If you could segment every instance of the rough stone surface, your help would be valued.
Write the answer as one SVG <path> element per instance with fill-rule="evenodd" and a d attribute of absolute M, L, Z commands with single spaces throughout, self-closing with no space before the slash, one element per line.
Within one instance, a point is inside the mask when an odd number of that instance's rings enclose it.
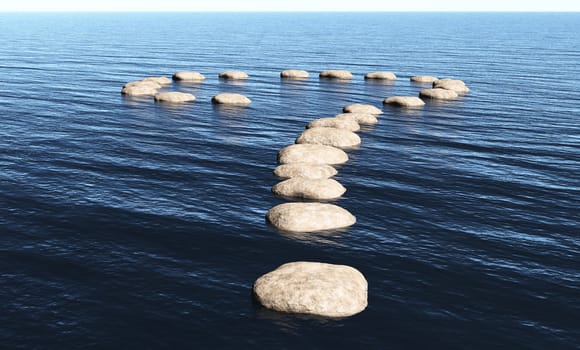
<path fill-rule="evenodd" d="M 251 103 L 251 100 L 245 96 L 240 94 L 232 93 L 221 93 L 212 97 L 212 102 L 217 104 L 221 104 L 236 105 L 243 106 L 247 105 Z"/>
<path fill-rule="evenodd" d="M 320 78 L 334 79 L 345 80 L 349 80 L 353 78 L 352 73 L 346 70 L 326 70 L 322 72 L 319 75 Z"/>
<path fill-rule="evenodd" d="M 136 81 L 130 82 L 124 85 L 121 91 L 122 94 L 129 96 L 152 96 L 156 94 L 161 89 L 161 85 L 153 81 L 144 81 Z"/>
<path fill-rule="evenodd" d="M 356 122 L 360 125 L 373 125 L 378 123 L 378 120 L 376 116 L 371 114 L 361 113 L 343 113 L 335 115 L 337 116 L 334 117 L 340 119 L 352 120 Z"/>
<path fill-rule="evenodd" d="M 270 209 L 267 214 L 267 220 L 279 230 L 293 232 L 309 232 L 338 229 L 347 227 L 353 225 L 356 221 L 355 216 L 343 208 L 332 204 L 320 203 L 283 203 Z"/>
<path fill-rule="evenodd" d="M 347 317 L 361 312 L 368 306 L 368 283 L 360 271 L 350 266 L 313 262 L 292 262 L 287 263 L 260 277 L 255 282 L 253 288 L 254 297 L 264 307 L 281 312 L 307 314 L 329 317 Z"/>
<path fill-rule="evenodd" d="M 335 199 L 341 197 L 346 192 L 346 188 L 337 181 L 333 179 L 311 179 L 299 177 L 295 177 L 283 181 L 273 186 L 272 191 L 274 194 L 285 197 L 300 198 L 308 199 L 325 200 Z"/>
<path fill-rule="evenodd" d="M 184 71 L 182 72 L 178 72 L 174 74 L 173 73 L 172 79 L 177 81 L 190 82 L 199 82 L 205 80 L 205 76 L 202 74 L 198 72 L 192 71 Z"/>
<path fill-rule="evenodd" d="M 180 92 L 162 92 L 164 93 L 159 93 L 154 96 L 155 101 L 159 102 L 174 103 L 179 103 L 190 102 L 195 101 L 196 97 L 193 94 Z"/>
<path fill-rule="evenodd" d="M 309 73 L 307 71 L 303 70 L 285 70 L 280 73 L 281 78 L 292 79 L 305 79 L 309 77 Z"/>
<path fill-rule="evenodd" d="M 289 178 L 300 177 L 312 179 L 324 179 L 329 178 L 337 174 L 337 170 L 333 167 L 329 165 L 323 164 L 295 163 L 289 164 L 283 164 L 278 166 L 274 171 L 274 175 L 281 178 Z"/>
<path fill-rule="evenodd" d="M 342 150 L 338 148 L 324 145 L 308 144 L 294 144 L 286 147 L 279 151 L 278 156 L 278 162 L 281 164 L 304 163 L 313 164 L 321 164 L 336 165 L 346 163 L 349 159 L 347 154 Z"/>
<path fill-rule="evenodd" d="M 434 82 L 433 83 L 433 88 L 440 88 L 454 91 L 459 94 L 464 94 L 469 92 L 470 91 L 463 81 L 454 79 L 442 79 Z"/>
<path fill-rule="evenodd" d="M 142 81 L 146 82 L 147 81 L 151 81 L 156 83 L 162 86 L 170 85 L 172 82 L 172 80 L 166 77 L 147 77 L 142 80 Z"/>
<path fill-rule="evenodd" d="M 421 107 L 425 105 L 424 101 L 418 97 L 414 96 L 395 96 L 384 99 L 384 104 L 395 105 L 395 106 L 406 107 Z"/>
<path fill-rule="evenodd" d="M 356 132 L 360 130 L 360 125 L 356 121 L 347 119 L 342 119 L 334 117 L 328 118 L 321 118 L 310 122 L 307 126 L 307 128 L 322 127 L 328 127 L 332 128 L 345 129 L 351 131 Z"/>
<path fill-rule="evenodd" d="M 305 130 L 296 140 L 296 144 L 316 144 L 332 146 L 340 148 L 352 148 L 361 144 L 361 140 L 359 136 L 353 132 L 343 129 L 320 127 L 316 127 Z"/>
<path fill-rule="evenodd" d="M 365 79 L 370 79 L 389 80 L 396 80 L 397 76 L 392 72 L 370 72 L 372 73 L 368 73 L 365 75 Z"/>
<path fill-rule="evenodd" d="M 455 91 L 439 88 L 434 88 L 432 89 L 424 89 L 420 91 L 420 97 L 425 98 L 434 99 L 445 100 L 449 100 L 454 99 L 458 97 L 458 95 Z"/>
<path fill-rule="evenodd" d="M 219 78 L 232 80 L 236 80 L 247 79 L 249 78 L 248 74 L 242 71 L 226 71 L 219 74 Z"/>
<path fill-rule="evenodd" d="M 378 108 L 372 105 L 354 103 L 356 104 L 351 104 L 346 106 L 343 108 L 343 112 L 348 113 L 362 113 L 366 114 L 379 115 L 384 113 Z"/>
<path fill-rule="evenodd" d="M 414 76 L 410 78 L 411 81 L 419 83 L 432 83 L 438 80 L 438 78 L 433 76 Z"/>

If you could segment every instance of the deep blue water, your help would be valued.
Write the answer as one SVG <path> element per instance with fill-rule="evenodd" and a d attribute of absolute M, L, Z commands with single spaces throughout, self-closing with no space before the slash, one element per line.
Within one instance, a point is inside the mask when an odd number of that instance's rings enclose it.
<path fill-rule="evenodd" d="M 142 348 L 331 348 L 412 349 L 577 349 L 580 343 L 580 63 L 580 14 L 384 14 L 0 14 L 0 348 Z M 300 235 L 282 234 L 265 223 L 266 210 L 284 201 L 270 193 L 278 149 L 291 144 L 311 119 L 337 114 L 346 103 L 361 102 L 382 106 L 382 98 L 394 95 L 416 95 L 423 86 L 410 84 L 409 76 L 425 74 L 463 79 L 472 90 L 468 95 L 450 103 L 428 103 L 422 110 L 412 112 L 386 107 L 378 125 L 360 133 L 363 143 L 336 177 L 348 190 L 337 203 L 357 215 L 357 223 L 347 230 Z M 299 260 L 348 264 L 362 271 L 369 283 L 369 307 L 354 317 L 337 320 L 281 314 L 262 309 L 252 301 L 251 287 L 256 278 L 284 263 Z M 174 84 L 167 89 L 192 92 L 199 100 L 181 107 L 160 106 L 149 99 L 125 99 L 119 91 L 126 81 L 196 69 L 208 77 L 202 85 Z M 227 91 L 244 93 L 254 101 L 244 110 L 218 109 L 210 103 L 211 95 Z M 356 78 L 346 84 L 318 80 L 318 71 L 333 68 L 352 70 Z M 393 84 L 364 82 L 363 74 L 374 70 L 393 70 L 400 78 Z M 280 69 L 308 69 L 312 77 L 304 82 L 280 82 Z M 218 81 L 219 71 L 241 69 L 252 76 L 245 84 Z"/>

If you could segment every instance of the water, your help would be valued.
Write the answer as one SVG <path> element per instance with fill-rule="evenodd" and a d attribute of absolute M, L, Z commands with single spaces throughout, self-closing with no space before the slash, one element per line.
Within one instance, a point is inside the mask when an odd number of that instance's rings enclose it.
<path fill-rule="evenodd" d="M 578 14 L 1 14 L 0 19 L 0 118 L 0 348 L 320 348 L 573 349 L 580 343 L 579 134 L 580 19 Z M 270 193 L 277 150 L 292 143 L 310 119 L 338 114 L 345 104 L 359 102 L 380 105 L 383 98 L 393 95 L 416 95 L 422 86 L 409 83 L 409 76 L 426 74 L 464 79 L 472 93 L 451 103 L 430 103 L 418 112 L 386 107 L 378 125 L 360 133 L 363 143 L 336 177 L 349 191 L 337 203 L 357 215 L 358 224 L 345 231 L 305 235 L 281 234 L 264 222 L 266 210 L 284 201 Z M 262 309 L 251 300 L 251 286 L 256 278 L 282 264 L 299 260 L 348 264 L 362 271 L 369 283 L 369 308 L 354 317 L 337 320 L 280 314 Z M 202 85 L 175 84 L 168 89 L 194 93 L 199 100 L 183 107 L 167 107 L 146 99 L 123 98 L 119 90 L 126 81 L 194 69 L 208 76 Z M 254 102 L 245 110 L 217 109 L 208 101 L 215 93 L 228 91 L 247 94 Z M 320 82 L 316 73 L 329 68 L 351 69 L 356 79 L 347 83 Z M 389 69 L 400 77 L 394 84 L 364 82 L 363 73 Z M 281 82 L 278 71 L 290 68 L 310 70 L 311 78 L 304 82 Z M 245 70 L 252 78 L 243 84 L 218 81 L 217 73 L 231 69 Z"/>

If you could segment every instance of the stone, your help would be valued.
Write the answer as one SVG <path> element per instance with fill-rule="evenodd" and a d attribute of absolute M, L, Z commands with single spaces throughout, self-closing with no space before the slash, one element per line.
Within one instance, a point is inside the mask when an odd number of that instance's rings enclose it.
<path fill-rule="evenodd" d="M 343 112 L 348 113 L 362 113 L 366 114 L 379 115 L 384 113 L 378 108 L 372 105 L 355 103 L 356 104 L 351 104 L 346 106 L 343 108 Z"/>
<path fill-rule="evenodd" d="M 356 122 L 360 125 L 373 125 L 378 123 L 378 121 L 377 117 L 371 114 L 359 113 L 343 113 L 335 115 L 335 118 L 341 119 L 352 120 Z"/>
<path fill-rule="evenodd" d="M 253 296 L 263 307 L 280 312 L 313 315 L 333 318 L 348 317 L 362 312 L 368 305 L 368 282 L 360 271 L 350 266 L 315 262 L 298 261 L 284 264 L 272 271 L 263 275 L 256 280 L 253 286 Z"/>
<path fill-rule="evenodd" d="M 343 80 L 349 80 L 353 78 L 352 73 L 346 70 L 326 70 L 322 72 L 319 75 L 320 78 L 334 79 Z"/>
<path fill-rule="evenodd" d="M 463 81 L 454 79 L 441 79 L 434 82 L 433 83 L 433 88 L 440 88 L 448 90 L 452 90 L 458 94 L 464 94 L 469 92 L 470 91 Z"/>
<path fill-rule="evenodd" d="M 212 102 L 218 104 L 223 104 L 243 106 L 251 104 L 251 100 L 245 96 L 240 94 L 232 93 L 221 93 L 212 97 Z"/>
<path fill-rule="evenodd" d="M 295 232 L 311 232 L 327 230 L 333 230 L 348 227 L 356 223 L 356 217 L 345 209 L 332 204 L 322 203 L 292 202 L 280 204 L 270 209 L 267 214 L 267 219 L 273 226 L 282 231 Z"/>
<path fill-rule="evenodd" d="M 301 177 L 311 179 L 324 179 L 332 177 L 338 173 L 336 169 L 330 165 L 324 164 L 296 163 L 289 164 L 283 164 L 278 166 L 274 171 L 274 175 L 281 178 L 288 178 Z"/>
<path fill-rule="evenodd" d="M 226 71 L 219 74 L 219 78 L 231 80 L 240 80 L 247 79 L 249 78 L 248 74 L 242 71 Z"/>
<path fill-rule="evenodd" d="M 365 75 L 365 79 L 370 79 L 389 80 L 395 80 L 397 79 L 396 75 L 392 72 L 370 72 L 372 73 L 368 73 Z"/>
<path fill-rule="evenodd" d="M 180 92 L 161 92 L 163 93 L 159 93 L 154 96 L 155 101 L 159 102 L 174 103 L 179 103 L 190 102 L 195 101 L 196 98 L 193 94 Z"/>
<path fill-rule="evenodd" d="M 303 70 L 285 70 L 280 73 L 281 78 L 290 79 L 305 79 L 309 77 L 309 73 L 307 71 Z"/>
<path fill-rule="evenodd" d="M 346 163 L 349 159 L 347 154 L 342 150 L 338 148 L 330 146 L 313 144 L 295 144 L 286 147 L 279 151 L 278 156 L 278 162 L 281 164 L 306 163 L 311 164 L 319 164 L 336 165 Z"/>
<path fill-rule="evenodd" d="M 409 79 L 412 81 L 418 83 L 432 83 L 438 80 L 438 78 L 433 76 L 414 76 Z"/>
<path fill-rule="evenodd" d="M 161 88 L 161 85 L 153 81 L 144 81 L 136 81 L 130 82 L 124 85 L 122 89 L 121 93 L 128 96 L 152 96 L 158 93 Z"/>
<path fill-rule="evenodd" d="M 205 76 L 202 74 L 198 72 L 192 71 L 181 71 L 183 72 L 178 72 L 174 74 L 173 73 L 172 79 L 176 81 L 189 82 L 200 82 L 204 80 L 205 80 Z"/>
<path fill-rule="evenodd" d="M 171 79 L 170 79 L 166 77 L 147 77 L 142 80 L 143 81 L 145 82 L 148 81 L 154 82 L 162 86 L 172 85 L 170 84 L 172 83 Z"/>
<path fill-rule="evenodd" d="M 421 107 L 425 105 L 424 101 L 418 97 L 414 96 L 394 96 L 392 97 L 386 98 L 383 103 L 386 104 L 398 106 L 403 107 Z"/>
<path fill-rule="evenodd" d="M 343 119 L 332 117 L 328 118 L 321 118 L 310 122 L 307 126 L 307 128 L 322 127 L 328 127 L 332 128 L 345 129 L 354 132 L 360 131 L 360 125 L 356 121 L 347 119 Z"/>
<path fill-rule="evenodd" d="M 273 186 L 272 191 L 274 194 L 285 197 L 321 200 L 329 200 L 339 198 L 346 192 L 346 188 L 337 181 L 333 179 L 310 179 L 302 177 L 294 177 L 283 181 Z"/>
<path fill-rule="evenodd" d="M 320 127 L 316 127 L 305 130 L 296 140 L 295 143 L 300 144 L 315 144 L 326 145 L 341 148 L 353 148 L 361 144 L 361 140 L 359 136 L 353 132 L 343 129 Z"/>
<path fill-rule="evenodd" d="M 454 99 L 458 97 L 458 95 L 455 91 L 439 88 L 434 88 L 430 89 L 424 89 L 420 91 L 420 97 L 425 98 L 431 99 L 448 100 Z"/>

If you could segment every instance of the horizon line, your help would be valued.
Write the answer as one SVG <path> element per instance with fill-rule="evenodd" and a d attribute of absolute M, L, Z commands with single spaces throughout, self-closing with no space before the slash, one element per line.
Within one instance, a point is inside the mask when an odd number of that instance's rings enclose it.
<path fill-rule="evenodd" d="M 0 10 L 0 13 L 580 13 L 580 10 L 377 10 L 334 10 L 330 11 L 322 10 L 105 10 L 76 10 L 72 9 L 70 10 Z"/>

